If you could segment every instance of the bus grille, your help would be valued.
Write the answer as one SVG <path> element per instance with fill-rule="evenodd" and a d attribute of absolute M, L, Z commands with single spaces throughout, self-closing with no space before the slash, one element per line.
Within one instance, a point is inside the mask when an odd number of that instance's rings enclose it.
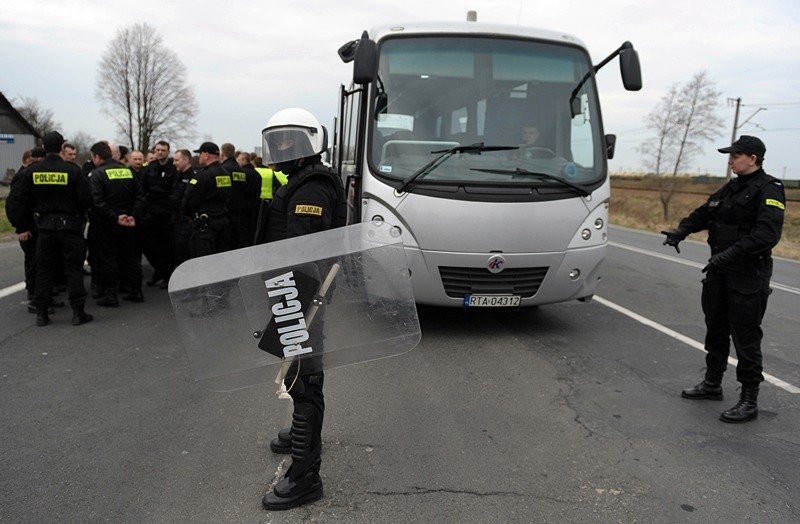
<path fill-rule="evenodd" d="M 445 267 L 439 266 L 439 273 L 447 295 L 456 298 L 462 298 L 467 294 L 505 294 L 518 295 L 524 298 L 533 297 L 537 292 L 548 271 L 549 267 L 523 268 L 510 268 L 496 274 L 491 273 L 484 268 Z"/>

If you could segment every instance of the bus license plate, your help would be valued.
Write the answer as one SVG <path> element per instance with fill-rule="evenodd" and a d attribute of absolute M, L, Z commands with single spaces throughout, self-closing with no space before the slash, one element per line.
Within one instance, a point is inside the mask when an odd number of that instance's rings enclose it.
<path fill-rule="evenodd" d="M 511 307 L 520 306 L 521 296 L 506 295 L 465 295 L 464 307 Z"/>

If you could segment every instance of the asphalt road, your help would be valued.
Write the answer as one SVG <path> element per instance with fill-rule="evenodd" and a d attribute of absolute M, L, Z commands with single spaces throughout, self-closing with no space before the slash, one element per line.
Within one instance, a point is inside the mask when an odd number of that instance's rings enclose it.
<path fill-rule="evenodd" d="M 0 522 L 219 522 L 472 523 L 503 522 L 792 523 L 800 521 L 800 395 L 791 389 L 800 387 L 800 322 L 800 263 L 778 260 L 774 291 L 765 321 L 765 369 L 776 381 L 762 385 L 759 420 L 744 425 L 727 425 L 716 418 L 738 398 L 733 371 L 726 374 L 724 402 L 682 400 L 678 391 L 701 380 L 704 355 L 695 347 L 705 333 L 699 301 L 700 270 L 708 254 L 704 245 L 684 242 L 681 255 L 661 245 L 661 236 L 613 228 L 605 275 L 597 300 L 521 310 L 480 310 L 420 309 L 422 344 L 404 356 L 327 371 L 323 463 L 325 497 L 315 504 L 282 513 L 264 511 L 259 501 L 288 461 L 269 452 L 268 441 L 290 420 L 289 403 L 275 399 L 268 385 L 223 394 L 206 391 L 193 382 L 165 291 L 146 288 L 146 304 L 124 304 L 117 311 L 88 306 L 96 321 L 72 328 L 68 311 L 57 311 L 50 326 L 38 329 L 24 307 L 24 291 L 0 293 L 0 416 Z M 0 290 L 21 281 L 21 252 L 14 242 L 0 244 Z"/>

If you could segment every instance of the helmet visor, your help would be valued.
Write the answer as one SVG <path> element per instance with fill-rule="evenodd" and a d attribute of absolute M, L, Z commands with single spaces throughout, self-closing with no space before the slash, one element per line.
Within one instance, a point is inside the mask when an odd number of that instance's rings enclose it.
<path fill-rule="evenodd" d="M 263 163 L 268 164 L 276 164 L 313 156 L 321 152 L 314 146 L 322 139 L 316 128 L 296 126 L 282 126 L 264 129 L 262 133 L 263 145 Z"/>

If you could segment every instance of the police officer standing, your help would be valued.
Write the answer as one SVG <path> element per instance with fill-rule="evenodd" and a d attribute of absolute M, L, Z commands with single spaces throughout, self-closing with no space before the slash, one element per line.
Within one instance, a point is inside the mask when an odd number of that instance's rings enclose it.
<path fill-rule="evenodd" d="M 706 203 L 681 220 L 676 230 L 661 232 L 667 236 L 663 244 L 674 246 L 679 253 L 678 243 L 692 233 L 708 229 L 712 256 L 703 271 L 706 275 L 703 281 L 702 302 L 707 330 L 705 339 L 706 359 L 705 379 L 694 387 L 682 391 L 683 398 L 722 400 L 722 378 L 727 364 L 731 337 L 738 357 L 737 380 L 742 384 L 739 403 L 719 416 L 722 421 L 736 423 L 755 419 L 758 415 L 757 402 L 760 384 L 763 380 L 761 343 L 763 335 L 761 323 L 766 310 L 773 264 L 771 250 L 780 240 L 785 212 L 785 194 L 782 182 L 764 172 L 762 165 L 766 149 L 762 141 L 756 137 L 743 135 L 729 147 L 721 148 L 720 152 L 729 154 L 729 166 L 738 176 L 709 197 Z"/>
<path fill-rule="evenodd" d="M 31 176 L 29 166 L 44 159 L 48 155 L 42 147 L 35 147 L 23 155 L 23 164 L 14 176 L 11 182 L 11 187 L 6 202 L 7 217 L 18 235 L 18 241 L 24 255 L 24 271 L 28 302 L 28 311 L 35 314 L 37 310 L 35 303 L 36 255 L 36 246 L 38 238 L 34 217 L 27 212 L 19 197 L 22 184 L 20 183 L 23 178 Z"/>
<path fill-rule="evenodd" d="M 226 251 L 230 248 L 230 227 L 227 214 L 231 190 L 231 178 L 219 163 L 220 148 L 214 143 L 205 141 L 195 153 L 199 154 L 199 167 L 189 181 L 181 205 L 181 211 L 192 220 L 192 230 L 189 243 L 190 256 L 194 258 Z"/>
<path fill-rule="evenodd" d="M 245 169 L 237 162 L 234 144 L 226 143 L 221 146 L 221 166 L 231 177 L 232 184 L 228 212 L 228 216 L 230 223 L 231 239 L 231 249 L 237 249 L 250 246 L 254 243 L 250 228 L 251 216 L 256 212 L 258 195 L 260 188 L 260 178 L 253 168 Z"/>
<path fill-rule="evenodd" d="M 28 173 L 20 179 L 20 202 L 25 214 L 35 218 L 39 237 L 36 246 L 36 278 L 35 282 L 37 326 L 46 326 L 49 322 L 48 308 L 52 299 L 52 290 L 56 272 L 62 261 L 67 274 L 69 302 L 73 310 L 72 325 L 79 325 L 92 321 L 92 316 L 84 312 L 86 294 L 82 269 L 86 252 L 85 241 L 82 232 L 85 213 L 92 201 L 89 185 L 78 166 L 62 159 L 60 153 L 64 138 L 56 130 L 44 134 L 43 143 L 47 158 L 27 168 Z"/>
<path fill-rule="evenodd" d="M 192 166 L 192 153 L 186 149 L 178 149 L 174 155 L 174 164 L 176 168 L 176 180 L 170 198 L 170 202 L 172 209 L 174 266 L 176 267 L 185 261 L 189 259 L 189 243 L 192 228 L 187 217 L 181 211 L 181 203 L 190 180 L 194 177 L 194 170 Z"/>
<path fill-rule="evenodd" d="M 321 153 L 327 149 L 326 131 L 311 113 L 303 109 L 291 108 L 276 113 L 269 121 L 263 132 L 264 160 L 288 176 L 288 183 L 278 189 L 270 208 L 266 241 L 276 241 L 318 232 L 346 225 L 346 201 L 340 178 L 321 162 Z M 323 373 L 319 363 L 311 359 L 304 361 L 303 370 L 299 369 L 296 362 L 290 366 L 285 383 L 293 402 L 292 428 L 281 430 L 269 447 L 276 453 L 292 453 L 292 463 L 285 476 L 263 499 L 263 505 L 269 510 L 284 510 L 317 500 L 322 497 L 323 487 L 319 473 L 321 462 L 321 433 L 324 414 Z M 316 339 L 315 348 L 322 345 L 322 318 L 318 318 L 309 328 L 311 339 Z"/>
<path fill-rule="evenodd" d="M 147 282 L 148 286 L 160 285 L 164 289 L 174 268 L 172 221 L 172 207 L 170 198 L 176 177 L 176 169 L 172 160 L 169 156 L 170 146 L 168 142 L 159 140 L 154 147 L 155 161 L 150 163 L 143 170 L 142 185 L 146 201 L 146 211 L 141 223 L 141 231 L 142 251 L 154 269 L 153 275 Z"/>
<path fill-rule="evenodd" d="M 91 268 L 98 273 L 100 282 L 104 287 L 104 297 L 96 303 L 103 307 L 118 307 L 118 293 L 120 282 L 126 282 L 130 287 L 129 293 L 122 298 L 134 302 L 143 302 L 141 265 L 136 252 L 134 232 L 137 219 L 142 216 L 145 202 L 141 184 L 130 169 L 113 160 L 111 148 L 107 142 L 98 142 L 91 147 L 92 160 L 96 167 L 90 174 L 90 183 L 92 190 L 93 204 L 90 216 L 95 267 Z"/>

